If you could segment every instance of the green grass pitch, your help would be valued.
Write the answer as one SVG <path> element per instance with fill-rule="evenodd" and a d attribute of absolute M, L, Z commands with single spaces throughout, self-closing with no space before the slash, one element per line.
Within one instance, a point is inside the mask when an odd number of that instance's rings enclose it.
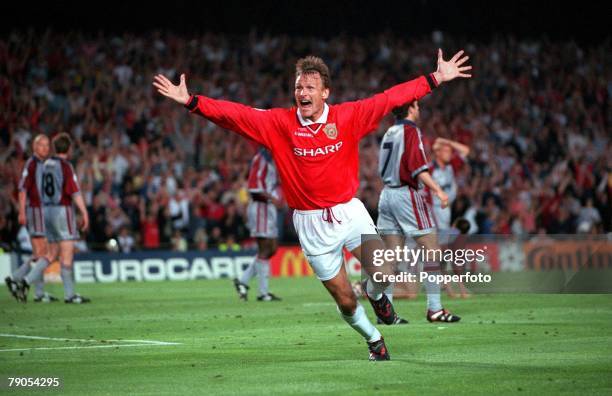
<path fill-rule="evenodd" d="M 239 302 L 230 280 L 147 283 L 79 284 L 78 291 L 94 299 L 91 305 L 17 303 L 4 291 L 0 298 L 0 333 L 88 340 L 76 341 L 0 337 L 0 380 L 5 384 L 8 376 L 30 377 L 43 376 L 61 377 L 62 390 L 47 392 L 78 395 L 117 394 L 242 394 L 471 394 L 612 394 L 612 296 L 605 295 L 478 295 L 466 300 L 446 300 L 446 306 L 464 318 L 459 324 L 428 324 L 424 318 L 425 298 L 414 301 L 396 301 L 397 311 L 412 322 L 406 326 L 379 327 L 386 339 L 393 360 L 388 362 L 368 362 L 366 343 L 341 320 L 323 286 L 315 278 L 284 278 L 271 280 L 272 291 L 284 298 L 280 303 L 255 302 L 256 279 L 252 284 L 251 302 Z M 177 343 L 181 345 L 148 345 L 128 347 L 130 340 L 150 340 Z M 16 390 L 0 388 L 0 394 L 40 394 L 43 390 Z M 11 349 L 73 347 L 73 349 L 28 349 L 24 351 L 5 351 Z M 61 297 L 61 284 L 47 287 Z M 366 302 L 368 315 L 373 318 L 372 310 Z"/>

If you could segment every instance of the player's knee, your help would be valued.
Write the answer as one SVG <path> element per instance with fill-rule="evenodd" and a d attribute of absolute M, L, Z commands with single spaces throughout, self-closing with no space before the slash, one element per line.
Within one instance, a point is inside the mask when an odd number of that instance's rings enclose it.
<path fill-rule="evenodd" d="M 357 307 L 357 301 L 353 295 L 345 295 L 338 298 L 336 302 L 341 313 L 348 316 L 353 315 Z"/>
<path fill-rule="evenodd" d="M 259 257 L 265 260 L 269 260 L 273 255 L 270 250 L 266 249 L 262 250 L 258 253 Z"/>
<path fill-rule="evenodd" d="M 263 259 L 270 259 L 275 253 L 277 249 L 274 245 L 265 244 L 259 248 L 259 252 L 258 255 Z"/>

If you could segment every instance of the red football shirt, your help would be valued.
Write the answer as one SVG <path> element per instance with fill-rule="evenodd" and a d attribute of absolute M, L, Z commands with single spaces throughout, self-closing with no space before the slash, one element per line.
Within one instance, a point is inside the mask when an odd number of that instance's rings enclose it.
<path fill-rule="evenodd" d="M 193 95 L 185 106 L 192 112 L 203 116 L 221 127 L 234 131 L 263 145 L 270 150 L 277 167 L 287 202 L 291 208 L 305 210 L 325 208 L 350 201 L 359 187 L 358 172 L 359 140 L 368 133 L 375 130 L 382 118 L 397 106 L 419 99 L 429 93 L 437 84 L 433 76 L 428 75 L 400 84 L 367 99 L 335 105 L 325 105 L 325 111 L 315 124 L 303 119 L 296 107 L 260 110 L 237 103 Z"/>

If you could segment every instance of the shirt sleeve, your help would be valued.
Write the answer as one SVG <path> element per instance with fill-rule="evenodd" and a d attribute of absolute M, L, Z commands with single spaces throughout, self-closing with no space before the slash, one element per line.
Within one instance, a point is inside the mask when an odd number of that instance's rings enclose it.
<path fill-rule="evenodd" d="M 422 76 L 395 86 L 369 98 L 354 102 L 345 103 L 353 108 L 353 129 L 359 139 L 371 132 L 377 129 L 379 122 L 396 107 L 419 99 L 430 93 L 438 84 L 432 74 L 426 76 Z"/>
<path fill-rule="evenodd" d="M 32 164 L 35 162 L 31 160 L 33 159 L 28 159 L 25 165 L 19 182 L 18 189 L 19 191 L 26 192 L 30 189 L 34 182 L 35 172 L 30 168 L 33 168 Z"/>
<path fill-rule="evenodd" d="M 64 176 L 64 183 L 63 188 L 65 193 L 69 195 L 73 195 L 79 193 L 80 193 L 80 187 L 77 178 L 76 174 L 71 164 L 66 162 L 62 162 L 62 169 Z"/>
<path fill-rule="evenodd" d="M 429 171 L 429 167 L 419 130 L 410 125 L 404 125 L 404 151 L 400 160 L 400 181 L 416 189 L 419 185 L 417 177 L 420 172 Z"/>
<path fill-rule="evenodd" d="M 274 131 L 278 130 L 281 123 L 280 117 L 276 117 L 279 109 L 262 110 L 229 101 L 213 99 L 205 96 L 193 95 L 185 106 L 191 112 L 202 116 L 216 124 L 253 140 L 267 147 L 270 147 L 270 134 Z"/>

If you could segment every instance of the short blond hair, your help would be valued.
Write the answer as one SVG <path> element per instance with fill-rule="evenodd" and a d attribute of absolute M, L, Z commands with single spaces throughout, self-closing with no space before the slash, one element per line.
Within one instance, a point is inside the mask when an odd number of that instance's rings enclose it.
<path fill-rule="evenodd" d="M 314 56 L 306 56 L 306 57 L 299 59 L 296 64 L 296 77 L 299 77 L 300 75 L 307 74 L 318 73 L 320 76 L 323 83 L 323 88 L 330 88 L 331 84 L 331 80 L 328 66 L 325 63 L 321 58 Z"/>

